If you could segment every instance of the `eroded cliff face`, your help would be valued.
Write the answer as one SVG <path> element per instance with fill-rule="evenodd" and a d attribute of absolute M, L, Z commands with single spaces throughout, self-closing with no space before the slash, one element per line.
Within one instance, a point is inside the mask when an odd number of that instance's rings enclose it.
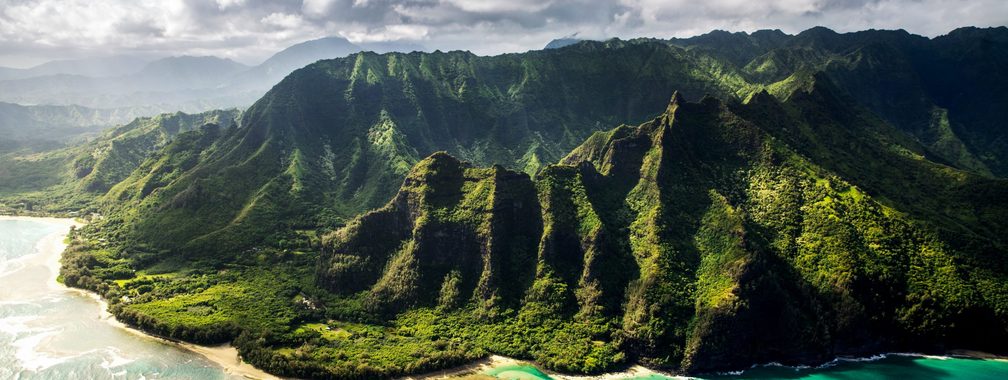
<path fill-rule="evenodd" d="M 472 310 L 476 319 L 500 314 L 501 310 L 547 309 L 574 321 L 607 321 L 614 340 L 625 353 L 644 363 L 691 372 L 745 367 L 757 362 L 815 362 L 837 355 L 901 347 L 983 342 L 979 330 L 1005 335 L 1005 314 L 997 305 L 1002 285 L 974 289 L 976 283 L 1002 277 L 1005 273 L 974 270 L 970 253 L 827 170 L 771 134 L 779 131 L 754 124 L 738 114 L 772 113 L 774 122 L 822 135 L 786 106 L 762 94 L 751 105 L 728 105 L 711 98 L 688 104 L 676 93 L 664 114 L 643 125 L 596 133 L 559 163 L 543 170 L 535 179 L 500 167 L 476 168 L 438 152 L 414 166 L 396 197 L 383 208 L 368 213 L 325 237 L 318 275 L 320 285 L 343 295 L 364 292 L 369 309 L 387 316 L 417 307 Z M 967 320 L 986 326 L 965 326 Z"/>
<path fill-rule="evenodd" d="M 374 310 L 385 313 L 399 312 L 411 306 L 434 305 L 452 307 L 473 301 L 489 307 L 518 305 L 523 293 L 530 285 L 535 273 L 537 239 L 543 228 L 534 186 L 528 176 L 497 167 L 484 169 L 471 167 L 444 153 L 436 153 L 415 166 L 406 178 L 400 191 L 390 203 L 383 208 L 366 214 L 343 229 L 327 237 L 320 280 L 331 289 L 346 293 L 368 291 L 369 306 Z"/>

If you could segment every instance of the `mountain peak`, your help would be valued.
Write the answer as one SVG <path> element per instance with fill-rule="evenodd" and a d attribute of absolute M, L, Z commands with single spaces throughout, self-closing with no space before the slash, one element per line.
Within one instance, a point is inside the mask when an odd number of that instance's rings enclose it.
<path fill-rule="evenodd" d="M 672 117 L 678 109 L 681 104 L 685 103 L 685 100 L 681 93 L 677 90 L 675 90 L 672 95 L 666 110 L 666 117 Z"/>
<path fill-rule="evenodd" d="M 579 43 L 583 40 L 572 35 L 567 37 L 555 39 L 551 40 L 546 46 L 545 44 L 544 50 L 561 48 Z"/>
<path fill-rule="evenodd" d="M 451 178 L 461 178 L 464 170 L 467 165 L 445 151 L 438 151 L 415 164 L 407 177 L 407 182 L 442 182 Z"/>

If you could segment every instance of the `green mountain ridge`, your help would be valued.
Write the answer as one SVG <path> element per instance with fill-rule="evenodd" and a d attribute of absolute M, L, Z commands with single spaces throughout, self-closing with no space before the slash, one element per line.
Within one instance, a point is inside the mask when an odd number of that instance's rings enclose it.
<path fill-rule="evenodd" d="M 138 118 L 129 123 L 108 129 L 86 143 L 40 152 L 29 152 L 15 151 L 0 157 L 0 203 L 14 203 L 46 205 L 49 211 L 66 212 L 86 208 L 94 210 L 100 198 L 114 186 L 125 180 L 145 161 L 171 143 L 177 135 L 196 130 L 207 124 L 233 126 L 240 113 L 236 110 L 220 110 L 191 115 L 182 113 L 166 114 L 148 118 Z"/>
<path fill-rule="evenodd" d="M 614 124 L 619 120 L 643 119 L 663 102 L 653 92 L 612 91 L 618 80 L 643 86 L 656 78 L 670 88 L 675 83 L 690 83 L 691 73 L 685 70 L 665 71 L 656 68 L 681 65 L 681 52 L 663 45 L 619 43 L 613 48 L 555 55 L 535 52 L 545 56 L 529 64 L 517 56 L 479 57 L 466 53 L 359 54 L 343 59 L 320 62 L 295 72 L 243 114 L 242 127 L 222 137 L 222 148 L 176 182 L 166 184 L 154 197 L 138 200 L 143 204 L 160 204 L 163 208 L 147 208 L 151 214 L 137 216 L 137 235 L 156 234 L 165 238 L 163 248 L 174 249 L 187 242 L 185 250 L 225 251 L 235 246 L 255 244 L 262 235 L 248 229 L 267 230 L 282 226 L 336 226 L 354 215 L 387 202 L 411 165 L 430 152 L 444 149 L 474 162 L 503 164 L 535 172 L 542 164 L 558 160 L 569 148 L 605 123 Z M 201 194 L 202 204 L 190 204 L 189 210 L 164 209 L 181 196 L 198 191 L 200 182 L 244 184 L 227 193 Z M 598 82 L 571 82 L 569 71 L 586 53 L 600 62 L 613 61 L 614 68 L 583 66 L 577 76 L 596 76 Z M 646 51 L 657 53 L 648 59 L 669 62 L 654 66 L 655 77 L 638 75 L 639 62 L 615 59 L 629 52 L 644 59 Z M 565 83 L 578 87 L 565 91 L 571 100 L 554 99 L 548 93 Z M 691 92 L 699 94 L 710 90 L 730 96 L 726 91 L 701 81 Z M 176 230 L 175 216 L 189 218 L 191 230 Z M 565 104 L 578 110 L 559 114 L 549 111 Z M 189 231 L 212 232 L 202 237 Z"/>
<path fill-rule="evenodd" d="M 919 50 L 938 42 L 900 32 L 864 32 L 840 35 L 827 30 L 811 30 L 790 38 L 758 33 L 746 38 L 757 41 L 738 60 L 753 59 L 741 68 L 716 58 L 724 43 L 690 44 L 652 40 L 585 42 L 559 49 L 481 58 L 467 53 L 357 54 L 341 59 L 322 61 L 295 72 L 247 111 L 239 129 L 228 138 L 220 155 L 210 155 L 198 171 L 167 184 L 149 204 L 175 204 L 171 198 L 196 191 L 196 182 L 205 179 L 212 183 L 244 183 L 239 192 L 229 192 L 224 200 L 208 194 L 206 208 L 193 203 L 188 211 L 159 212 L 137 216 L 136 235 L 143 236 L 167 231 L 160 248 L 205 251 L 220 251 L 257 244 L 264 235 L 254 231 L 282 227 L 337 226 L 358 213 L 380 206 L 393 195 L 395 186 L 418 159 L 440 149 L 480 165 L 498 164 L 531 173 L 557 160 L 586 137 L 608 125 L 647 120 L 675 88 L 694 100 L 706 94 L 741 101 L 765 88 L 780 98 L 824 75 L 842 91 L 919 141 L 930 158 L 985 175 L 999 174 L 997 152 L 968 145 L 954 112 L 925 101 L 919 105 L 887 104 L 872 99 L 926 99 L 932 90 L 917 83 L 929 75 L 909 76 L 915 96 L 896 97 L 889 93 L 892 81 L 861 80 L 886 75 L 894 70 L 923 71 L 877 55 L 908 48 L 890 46 L 900 42 Z M 184 216 L 204 225 L 174 232 L 174 218 Z M 881 66 L 864 62 L 895 62 Z"/>

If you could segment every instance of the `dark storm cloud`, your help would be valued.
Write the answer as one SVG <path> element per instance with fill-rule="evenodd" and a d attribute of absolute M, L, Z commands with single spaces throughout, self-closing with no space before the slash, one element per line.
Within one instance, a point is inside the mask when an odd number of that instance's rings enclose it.
<path fill-rule="evenodd" d="M 431 49 L 467 49 L 484 55 L 539 48 L 551 39 L 576 33 L 585 38 L 634 37 L 682 37 L 719 29 L 747 32 L 768 27 L 794 33 L 819 24 L 841 31 L 900 28 L 932 37 L 964 25 L 992 26 L 1008 24 L 1008 0 L 949 1 L 933 0 L 707 0 L 282 0 L 0 0 L 0 65 L 93 54 L 220 55 L 254 64 L 272 52 L 297 42 L 329 35 L 343 36 L 355 42 L 381 42 L 418 43 Z"/>

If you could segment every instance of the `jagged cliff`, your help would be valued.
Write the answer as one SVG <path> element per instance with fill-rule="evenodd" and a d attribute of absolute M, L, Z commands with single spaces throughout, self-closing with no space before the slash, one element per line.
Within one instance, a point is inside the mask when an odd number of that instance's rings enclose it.
<path fill-rule="evenodd" d="M 1004 266 L 991 273 L 971 266 L 970 253 L 817 164 L 735 111 L 771 106 L 769 97 L 748 105 L 728 105 L 711 98 L 687 104 L 677 93 L 663 116 L 636 127 L 625 126 L 593 136 L 556 165 L 547 168 L 535 179 L 498 167 L 478 169 L 439 152 L 417 163 L 391 203 L 364 215 L 325 238 L 318 275 L 321 285 L 343 294 L 363 293 L 371 310 L 400 312 L 419 307 L 490 309 L 540 307 L 545 303 L 569 320 L 606 319 L 621 350 L 646 363 L 692 372 L 743 367 L 762 361 L 816 362 L 840 355 L 897 348 L 985 343 L 987 334 L 1006 335 L 1002 301 Z"/>
<path fill-rule="evenodd" d="M 535 190 L 529 177 L 497 166 L 487 169 L 471 167 L 440 151 L 418 163 L 410 172 L 396 197 L 384 208 L 367 213 L 324 241 L 327 245 L 326 262 L 320 277 L 329 288 L 348 294 L 363 290 L 368 292 L 369 308 L 387 312 L 398 312 L 412 306 L 425 305 L 457 306 L 472 301 L 488 307 L 517 305 L 532 280 L 536 266 L 535 244 L 542 227 Z"/>

